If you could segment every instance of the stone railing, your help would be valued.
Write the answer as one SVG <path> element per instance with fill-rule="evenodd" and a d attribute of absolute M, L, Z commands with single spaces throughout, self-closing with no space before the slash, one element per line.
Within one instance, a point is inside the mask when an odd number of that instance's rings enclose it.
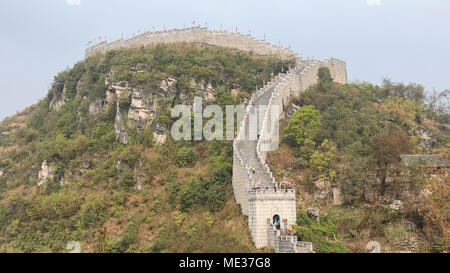
<path fill-rule="evenodd" d="M 279 129 L 278 127 L 270 128 L 270 132 L 268 132 L 268 124 L 270 121 L 272 113 L 272 106 L 276 105 L 279 111 L 283 111 L 284 106 L 287 100 L 289 100 L 294 90 L 295 93 L 295 88 L 299 86 L 299 80 L 298 76 L 303 74 L 302 73 L 310 67 L 308 62 L 297 60 L 295 67 L 287 72 L 287 73 L 280 76 L 278 84 L 273 92 L 268 104 L 266 114 L 263 120 L 259 138 L 257 145 L 257 153 L 258 159 L 263 166 L 265 171 L 277 188 L 277 184 L 269 167 L 266 162 L 267 152 L 273 148 L 274 134 L 279 135 L 274 131 Z M 262 149 L 262 145 L 264 145 L 265 149 Z M 278 139 L 274 141 L 279 141 Z"/>

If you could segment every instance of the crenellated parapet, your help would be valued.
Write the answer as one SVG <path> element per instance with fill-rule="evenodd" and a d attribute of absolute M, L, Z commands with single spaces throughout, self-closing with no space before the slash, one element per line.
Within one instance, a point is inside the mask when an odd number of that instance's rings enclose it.
<path fill-rule="evenodd" d="M 237 49 L 249 52 L 253 52 L 259 55 L 271 55 L 276 56 L 282 59 L 292 59 L 299 56 L 289 49 L 281 46 L 274 46 L 263 40 L 259 40 L 249 35 L 245 35 L 226 31 L 209 30 L 205 27 L 191 27 L 193 28 L 174 29 L 163 31 L 157 31 L 155 32 L 149 31 L 128 39 L 121 39 L 111 42 L 102 42 L 86 49 L 85 54 L 86 58 L 96 55 L 101 55 L 111 50 L 117 50 L 131 48 L 137 48 L 154 44 L 162 43 L 164 44 L 185 42 L 190 43 L 196 43 Z"/>

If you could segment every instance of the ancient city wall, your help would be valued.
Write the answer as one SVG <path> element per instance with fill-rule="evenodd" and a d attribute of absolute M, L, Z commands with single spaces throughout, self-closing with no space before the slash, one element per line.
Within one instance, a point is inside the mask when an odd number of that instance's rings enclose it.
<path fill-rule="evenodd" d="M 186 42 L 199 43 L 223 47 L 239 49 L 240 50 L 253 52 L 259 55 L 275 55 L 283 59 L 290 59 L 298 57 L 296 53 L 286 48 L 279 46 L 273 46 L 262 40 L 258 40 L 248 35 L 243 35 L 239 33 L 231 33 L 227 31 L 215 31 L 199 27 L 192 27 L 194 28 L 174 29 L 165 31 L 147 32 L 126 40 L 122 39 L 117 40 L 110 43 L 103 42 L 86 49 L 85 56 L 87 58 L 91 56 L 105 54 L 105 52 L 112 50 L 117 50 L 125 48 L 136 48 L 153 44 L 162 43 L 173 43 Z"/>

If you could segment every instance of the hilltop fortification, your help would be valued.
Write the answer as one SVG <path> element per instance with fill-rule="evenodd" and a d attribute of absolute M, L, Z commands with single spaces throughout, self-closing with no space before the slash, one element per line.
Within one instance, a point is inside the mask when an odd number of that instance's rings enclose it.
<path fill-rule="evenodd" d="M 276 252 L 312 252 L 312 244 L 307 242 L 297 242 L 295 235 L 287 233 L 286 227 L 296 224 L 296 195 L 294 190 L 279 188 L 266 162 L 267 152 L 276 148 L 277 144 L 277 127 L 271 127 L 272 112 L 274 107 L 281 110 L 281 119 L 284 115 L 283 111 L 292 98 L 297 97 L 310 86 L 318 82 L 317 73 L 320 67 L 327 67 L 330 71 L 334 81 L 343 84 L 347 83 L 346 63 L 334 57 L 323 61 L 313 60 L 304 60 L 298 57 L 296 53 L 280 46 L 273 46 L 265 42 L 246 35 L 224 31 L 212 31 L 205 28 L 196 27 L 179 30 L 171 30 L 160 32 L 147 32 L 127 40 L 122 39 L 109 43 L 104 42 L 86 49 L 86 57 L 102 54 L 110 50 L 117 50 L 125 48 L 134 48 L 161 43 L 170 43 L 189 42 L 237 49 L 254 53 L 260 55 L 270 55 L 289 60 L 296 59 L 296 65 L 286 73 L 279 74 L 263 87 L 256 91 L 249 103 L 244 120 L 239 127 L 238 134 L 233 144 L 233 173 L 232 182 L 234 194 L 236 201 L 241 207 L 242 213 L 246 216 L 253 241 L 257 248 L 268 246 L 273 247 Z M 245 136 L 249 134 L 251 129 L 248 123 L 249 111 L 265 111 L 257 116 L 264 117 L 257 129 L 258 140 L 246 140 Z M 283 227 L 273 225 L 276 219 Z"/>
<path fill-rule="evenodd" d="M 240 50 L 253 52 L 259 55 L 276 55 L 283 59 L 290 59 L 298 57 L 297 54 L 290 50 L 281 46 L 273 46 L 265 41 L 256 39 L 248 35 L 243 35 L 239 33 L 232 33 L 225 31 L 208 30 L 207 28 L 199 27 L 192 27 L 194 28 L 175 29 L 164 31 L 151 32 L 149 31 L 126 40 L 122 39 L 117 40 L 110 43 L 103 42 L 86 49 L 85 54 L 85 58 L 92 56 L 102 54 L 110 50 L 118 50 L 124 48 L 136 48 L 149 45 L 161 43 L 172 43 L 187 42 L 204 44 L 222 47 L 239 49 Z"/>

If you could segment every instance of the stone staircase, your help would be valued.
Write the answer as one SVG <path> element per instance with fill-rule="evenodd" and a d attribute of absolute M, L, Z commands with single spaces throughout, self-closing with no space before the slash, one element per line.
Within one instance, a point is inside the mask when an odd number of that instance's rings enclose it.
<path fill-rule="evenodd" d="M 244 117 L 239 127 L 237 136 L 233 144 L 233 188 L 237 203 L 241 205 L 242 212 L 247 218 L 252 238 L 257 248 L 267 246 L 274 248 L 275 252 L 306 253 L 313 252 L 311 242 L 299 242 L 294 234 L 288 234 L 285 229 L 277 230 L 272 224 L 272 217 L 278 216 L 283 222 L 283 226 L 287 227 L 296 223 L 296 204 L 295 191 L 291 189 L 280 189 L 274 178 L 266 161 L 268 151 L 276 150 L 278 146 L 278 126 L 272 122 L 274 118 L 284 118 L 284 110 L 292 98 L 297 96 L 311 85 L 317 82 L 317 71 L 322 66 L 327 66 L 338 82 L 346 82 L 345 63 L 343 70 L 341 61 L 334 59 L 324 61 L 296 59 L 296 66 L 285 73 L 280 73 L 262 88 L 256 91 L 248 103 Z"/>
<path fill-rule="evenodd" d="M 271 220 L 267 218 L 267 229 L 269 241 L 269 245 L 274 249 L 276 253 L 314 253 L 313 246 L 311 242 L 300 242 L 294 232 L 295 231 L 289 231 L 285 229 L 277 229 L 275 225 L 273 225 Z"/>
<path fill-rule="evenodd" d="M 233 183 L 234 190 L 242 193 L 236 199 L 241 205 L 244 214 L 248 216 L 249 225 L 256 247 L 272 246 L 276 252 L 297 252 L 294 235 L 284 237 L 276 232 L 272 233 L 266 229 L 274 228 L 270 226 L 272 215 L 267 214 L 277 213 L 283 215 L 289 224 L 295 224 L 295 192 L 291 190 L 280 190 L 269 168 L 265 162 L 266 150 L 261 149 L 261 145 L 271 146 L 271 132 L 267 133 L 267 125 L 274 99 L 282 94 L 285 98 L 290 97 L 291 90 L 289 88 L 298 78 L 298 73 L 307 68 L 308 62 L 298 60 L 296 66 L 286 74 L 279 74 L 263 88 L 257 90 L 249 102 L 246 112 L 234 144 L 234 158 L 238 160 L 245 177 L 240 185 Z M 242 187 L 248 192 L 247 197 L 242 191 Z M 267 203 L 271 206 L 269 212 L 267 208 Z M 233 173 L 233 182 L 237 174 Z"/>

